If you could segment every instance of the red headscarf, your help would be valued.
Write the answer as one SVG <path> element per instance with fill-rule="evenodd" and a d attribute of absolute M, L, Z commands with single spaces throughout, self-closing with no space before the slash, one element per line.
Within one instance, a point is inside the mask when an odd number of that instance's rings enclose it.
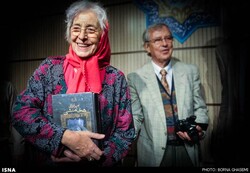
<path fill-rule="evenodd" d="M 109 27 L 107 22 L 106 25 L 106 29 L 103 31 L 97 50 L 94 55 L 86 59 L 82 59 L 78 56 L 77 56 L 73 50 L 71 44 L 69 48 L 69 52 L 66 56 L 66 58 L 64 62 L 64 70 L 65 80 L 68 87 L 67 93 L 89 92 L 100 93 L 102 89 L 102 82 L 104 79 L 105 71 L 105 67 L 109 65 L 110 63 L 110 56 L 111 54 L 108 33 Z M 74 69 L 77 69 L 77 73 L 75 73 Z"/>

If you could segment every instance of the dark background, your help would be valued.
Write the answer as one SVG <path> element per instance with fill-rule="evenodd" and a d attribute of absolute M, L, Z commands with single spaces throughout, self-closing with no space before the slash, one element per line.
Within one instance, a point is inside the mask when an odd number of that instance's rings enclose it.
<path fill-rule="evenodd" d="M 250 167 L 249 146 L 249 133 L 248 135 L 250 120 L 249 121 L 250 114 L 248 109 L 250 96 L 249 95 L 249 73 L 246 71 L 249 69 L 250 49 L 249 40 L 250 36 L 249 19 L 249 10 L 248 2 L 243 0 L 234 1 L 220 0 L 215 0 L 212 2 L 219 4 L 221 10 L 220 19 L 225 38 L 226 49 L 224 54 L 222 54 L 223 58 L 222 64 L 218 64 L 220 71 L 226 70 L 221 75 L 223 88 L 222 97 L 222 104 L 223 108 L 218 119 L 218 131 L 214 132 L 213 146 L 212 150 L 218 165 L 223 167 L 242 166 Z M 64 14 L 65 10 L 74 0 L 63 0 L 59 1 L 49 0 L 29 0 L 32 2 L 20 1 L 2 1 L 0 8 L 1 21 L 0 23 L 1 45 L 1 79 L 5 78 L 8 79 L 8 73 L 6 73 L 6 69 L 8 69 L 8 62 L 12 60 L 11 53 L 12 47 L 15 46 L 16 36 L 20 34 L 18 28 L 27 22 L 31 22 L 46 17 L 58 14 Z"/>

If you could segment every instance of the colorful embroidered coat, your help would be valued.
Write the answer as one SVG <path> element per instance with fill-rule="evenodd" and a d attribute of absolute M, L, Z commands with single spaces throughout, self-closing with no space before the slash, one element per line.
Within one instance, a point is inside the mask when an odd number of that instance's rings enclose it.
<path fill-rule="evenodd" d="M 51 122 L 53 116 L 52 101 L 52 95 L 62 93 L 66 93 L 67 89 L 63 72 L 63 64 L 65 57 L 61 56 L 62 57 L 49 57 L 42 62 L 28 81 L 27 88 L 18 96 L 13 108 L 13 125 L 25 139 L 36 147 L 50 158 L 50 154 L 56 154 L 58 150 L 61 139 L 65 129 Z M 103 88 L 99 96 L 100 110 L 102 122 L 102 129 L 105 134 L 104 147 L 104 154 L 106 158 L 102 164 L 104 166 L 111 166 L 125 157 L 129 150 L 131 144 L 135 138 L 135 131 L 132 116 L 130 94 L 126 79 L 123 73 L 117 69 L 111 66 L 106 67 L 106 72 L 102 86 Z"/>

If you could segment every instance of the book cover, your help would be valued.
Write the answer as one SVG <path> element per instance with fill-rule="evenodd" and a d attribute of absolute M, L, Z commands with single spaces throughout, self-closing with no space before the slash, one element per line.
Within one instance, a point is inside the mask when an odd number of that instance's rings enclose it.
<path fill-rule="evenodd" d="M 61 94 L 53 95 L 52 97 L 53 119 L 52 121 L 57 124 L 65 128 L 76 131 L 83 131 L 88 130 L 92 132 L 102 133 L 101 128 L 101 118 L 99 113 L 98 94 L 90 92 L 83 92 L 83 93 Z M 101 144 L 100 140 L 92 140 L 100 147 L 98 148 L 102 148 L 102 144 Z"/>

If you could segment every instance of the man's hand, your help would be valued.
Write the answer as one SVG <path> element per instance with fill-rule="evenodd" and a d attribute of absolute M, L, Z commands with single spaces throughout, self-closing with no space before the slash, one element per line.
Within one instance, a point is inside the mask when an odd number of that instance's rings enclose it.
<path fill-rule="evenodd" d="M 178 131 L 177 134 L 182 140 L 186 140 L 191 142 L 192 141 L 190 137 L 187 132 Z M 204 137 L 204 133 L 202 129 L 199 125 L 196 125 L 196 127 L 199 137 L 199 139 L 203 139 Z"/>

